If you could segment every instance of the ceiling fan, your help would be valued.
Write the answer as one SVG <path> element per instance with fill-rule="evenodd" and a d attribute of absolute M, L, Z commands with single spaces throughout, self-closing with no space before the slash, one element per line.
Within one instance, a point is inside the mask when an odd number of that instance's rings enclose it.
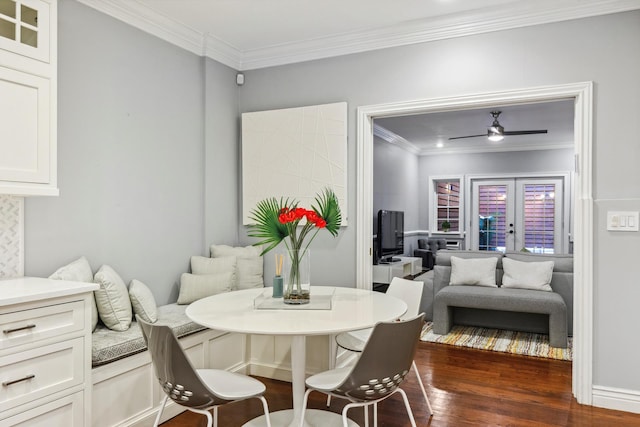
<path fill-rule="evenodd" d="M 450 137 L 449 140 L 468 138 L 476 137 L 487 136 L 489 140 L 494 142 L 501 141 L 505 136 L 510 135 L 546 134 L 549 131 L 545 130 L 531 130 L 509 131 L 505 131 L 498 121 L 501 111 L 491 111 L 490 113 L 493 118 L 493 122 L 484 134 L 471 135 L 455 137 Z"/>

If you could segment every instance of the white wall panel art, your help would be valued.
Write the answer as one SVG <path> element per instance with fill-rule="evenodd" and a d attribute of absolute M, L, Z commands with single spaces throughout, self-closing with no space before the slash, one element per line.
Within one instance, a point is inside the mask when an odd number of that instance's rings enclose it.
<path fill-rule="evenodd" d="M 343 218 L 343 226 L 347 226 L 347 102 L 247 113 L 242 114 L 242 166 L 243 224 L 248 225 L 250 213 L 259 201 L 271 197 L 297 199 L 302 207 L 309 208 L 314 204 L 315 197 L 325 186 L 333 189 L 339 200 Z"/>

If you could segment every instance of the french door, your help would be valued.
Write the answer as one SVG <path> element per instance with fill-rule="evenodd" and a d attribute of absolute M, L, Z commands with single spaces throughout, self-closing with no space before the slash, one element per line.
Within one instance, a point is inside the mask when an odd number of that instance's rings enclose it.
<path fill-rule="evenodd" d="M 563 227 L 563 197 L 564 180 L 560 178 L 519 178 L 515 179 L 472 179 L 472 205 L 470 247 L 475 250 L 498 251 L 528 251 L 534 253 L 563 253 Z"/>

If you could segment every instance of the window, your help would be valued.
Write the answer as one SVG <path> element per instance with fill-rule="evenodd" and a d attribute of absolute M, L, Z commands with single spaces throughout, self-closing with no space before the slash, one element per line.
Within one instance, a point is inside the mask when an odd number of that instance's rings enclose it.
<path fill-rule="evenodd" d="M 433 184 L 435 200 L 435 222 L 434 227 L 437 232 L 461 232 L 461 191 L 459 178 L 452 179 L 434 179 Z"/>
<path fill-rule="evenodd" d="M 38 11 L 14 0 L 0 0 L 0 36 L 32 47 L 38 48 Z"/>

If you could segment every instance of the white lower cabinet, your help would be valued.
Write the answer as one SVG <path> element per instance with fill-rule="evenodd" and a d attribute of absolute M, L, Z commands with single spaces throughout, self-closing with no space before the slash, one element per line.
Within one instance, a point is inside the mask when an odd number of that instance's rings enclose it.
<path fill-rule="evenodd" d="M 89 426 L 91 418 L 91 383 L 90 354 L 91 350 L 90 293 L 98 285 L 66 282 L 37 278 L 21 278 L 0 281 L 0 427 L 11 426 Z"/>
<path fill-rule="evenodd" d="M 0 421 L 0 427 L 11 427 L 16 426 L 27 427 L 80 427 L 84 426 L 84 405 L 82 392 L 78 392 L 71 395 L 66 396 L 26 411 L 20 413 L 16 415 Z"/>

